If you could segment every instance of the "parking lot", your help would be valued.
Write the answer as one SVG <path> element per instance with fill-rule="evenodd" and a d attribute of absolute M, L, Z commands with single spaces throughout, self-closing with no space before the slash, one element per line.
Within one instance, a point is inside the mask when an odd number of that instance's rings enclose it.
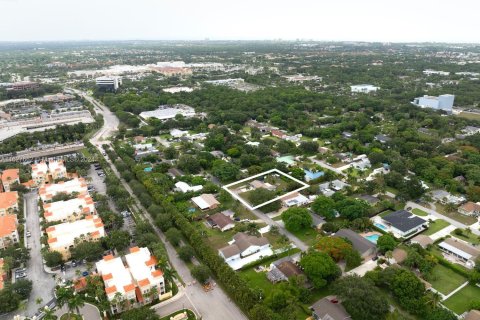
<path fill-rule="evenodd" d="M 88 175 L 91 179 L 90 186 L 93 187 L 93 190 L 89 190 L 90 192 L 95 191 L 99 193 L 100 194 L 105 195 L 106 193 L 106 186 L 104 182 L 104 175 L 103 170 L 99 169 L 93 164 L 92 164 L 89 170 Z"/>

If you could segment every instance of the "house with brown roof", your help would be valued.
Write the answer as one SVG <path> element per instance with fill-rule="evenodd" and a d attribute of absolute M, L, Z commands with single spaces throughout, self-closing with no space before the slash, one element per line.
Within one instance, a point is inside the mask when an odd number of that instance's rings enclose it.
<path fill-rule="evenodd" d="M 271 263 L 270 267 L 270 271 L 267 273 L 267 277 L 270 281 L 274 283 L 282 281 L 288 281 L 289 278 L 303 274 L 303 272 L 295 262 L 292 257 L 288 256 L 280 259 Z"/>
<path fill-rule="evenodd" d="M 208 217 L 207 220 L 208 224 L 213 228 L 217 228 L 221 231 L 223 232 L 232 229 L 235 225 L 233 220 L 232 219 L 221 212 L 219 212 L 215 214 Z"/>
<path fill-rule="evenodd" d="M 447 238 L 442 242 L 438 244 L 439 248 L 445 253 L 455 258 L 460 262 L 464 264 L 468 268 L 473 268 L 475 265 L 475 261 L 480 255 L 480 249 L 476 248 L 461 240 L 453 238 Z"/>
<path fill-rule="evenodd" d="M 271 135 L 278 138 L 283 139 L 287 136 L 287 134 L 279 130 L 275 129 L 274 129 L 272 130 L 271 131 Z"/>
<path fill-rule="evenodd" d="M 480 214 L 480 203 L 475 203 L 471 201 L 469 201 L 458 208 L 458 212 L 465 215 L 470 216 L 479 216 Z"/>
<path fill-rule="evenodd" d="M 19 239 L 19 235 L 17 229 L 18 223 L 16 214 L 7 214 L 0 217 L 0 249 L 4 249 L 13 244 L 18 243 Z"/>
<path fill-rule="evenodd" d="M 433 239 L 426 235 L 420 234 L 411 239 L 410 242 L 410 243 L 419 245 L 423 248 L 425 248 L 429 245 L 433 244 Z"/>
<path fill-rule="evenodd" d="M 19 169 L 4 169 L 0 174 L 0 178 L 3 188 L 5 192 L 11 191 L 10 189 L 12 185 L 16 183 L 20 184 L 19 173 Z"/>
<path fill-rule="evenodd" d="M 273 255 L 273 252 L 270 244 L 267 238 L 261 237 L 251 236 L 245 233 L 237 233 L 230 242 L 228 246 L 219 249 L 219 254 L 233 270 L 237 270 L 248 264 L 266 257 Z"/>
<path fill-rule="evenodd" d="M 18 211 L 18 192 L 16 191 L 8 191 L 10 192 L 6 192 L 0 193 L 0 216 L 2 216 L 8 214 L 12 214 Z"/>
<path fill-rule="evenodd" d="M 464 320 L 480 320 L 480 310 L 476 310 L 474 309 L 472 310 L 471 310 L 465 315 Z"/>

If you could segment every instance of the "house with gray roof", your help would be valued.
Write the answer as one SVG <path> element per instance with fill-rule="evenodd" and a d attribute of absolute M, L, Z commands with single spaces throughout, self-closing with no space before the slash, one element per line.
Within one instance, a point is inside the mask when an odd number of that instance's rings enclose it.
<path fill-rule="evenodd" d="M 351 242 L 354 249 L 358 251 L 362 258 L 365 258 L 376 253 L 376 244 L 368 240 L 352 230 L 348 229 L 341 229 L 334 234 L 335 238 L 336 237 L 344 238 Z"/>
<path fill-rule="evenodd" d="M 229 244 L 228 246 L 219 249 L 219 254 L 233 270 L 237 270 L 248 264 L 266 257 L 273 255 L 273 252 L 270 244 L 267 238 L 261 237 L 251 236 L 245 233 L 237 233 Z"/>
<path fill-rule="evenodd" d="M 323 298 L 318 301 L 310 307 L 312 312 L 312 316 L 314 320 L 347 320 L 351 319 L 351 317 L 339 301 L 333 296 L 330 296 Z"/>
<path fill-rule="evenodd" d="M 398 210 L 387 215 L 382 218 L 384 223 L 391 228 L 392 232 L 400 237 L 404 237 L 408 235 L 412 235 L 421 231 L 428 227 L 428 223 L 426 220 L 419 217 L 407 211 L 403 210 Z"/>

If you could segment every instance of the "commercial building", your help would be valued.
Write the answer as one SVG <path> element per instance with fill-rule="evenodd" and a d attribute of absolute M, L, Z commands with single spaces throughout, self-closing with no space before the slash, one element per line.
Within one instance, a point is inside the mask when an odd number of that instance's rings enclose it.
<path fill-rule="evenodd" d="M 49 203 L 46 203 L 43 205 L 44 209 L 44 216 L 46 221 L 50 223 L 53 222 L 71 222 L 82 219 L 86 216 L 95 214 L 94 202 L 90 195 L 82 194 L 76 198 L 68 200 L 62 201 L 57 201 Z"/>
<path fill-rule="evenodd" d="M 351 86 L 351 92 L 354 93 L 365 93 L 376 92 L 381 87 L 377 87 L 369 84 L 362 84 L 358 85 L 355 85 Z"/>
<path fill-rule="evenodd" d="M 121 77 L 115 76 L 104 76 L 96 78 L 96 84 L 99 89 L 110 90 L 116 91 L 122 83 L 122 81 Z"/>
<path fill-rule="evenodd" d="M 107 297 L 111 304 L 112 313 L 118 313 L 129 309 L 135 307 L 147 304 L 165 293 L 165 282 L 162 271 L 155 268 L 156 260 L 150 253 L 147 248 L 132 247 L 129 254 L 125 255 L 125 264 L 121 257 L 106 256 L 96 264 L 97 271 L 101 275 L 105 285 L 105 290 Z"/>
<path fill-rule="evenodd" d="M 445 94 L 437 97 L 431 96 L 426 95 L 422 97 L 415 98 L 412 103 L 413 104 L 420 107 L 446 111 L 446 112 L 451 113 L 452 111 L 455 96 L 451 94 Z"/>
<path fill-rule="evenodd" d="M 145 111 L 140 113 L 140 117 L 144 119 L 155 118 L 163 121 L 174 118 L 178 115 L 181 115 L 186 118 L 190 117 L 194 117 L 196 114 L 194 108 L 186 105 L 180 104 L 176 104 L 174 105 L 165 105 L 159 106 L 156 110 L 150 111 Z"/>
<path fill-rule="evenodd" d="M 0 249 L 4 249 L 13 244 L 17 243 L 19 240 L 19 235 L 17 229 L 18 222 L 16 214 L 8 214 L 6 215 L 0 216 Z"/>
<path fill-rule="evenodd" d="M 3 216 L 9 214 L 14 214 L 19 209 L 18 206 L 18 201 L 19 197 L 17 191 L 11 191 L 7 192 L 1 192 L 0 195 L 0 216 Z"/>
<path fill-rule="evenodd" d="M 11 83 L 7 88 L 8 91 L 20 91 L 31 90 L 35 89 L 39 87 L 39 84 L 36 82 L 26 81 L 23 81 L 19 82 Z"/>
<path fill-rule="evenodd" d="M 46 231 L 48 238 L 48 244 L 50 248 L 50 251 L 57 251 L 61 253 L 64 259 L 68 259 L 70 256 L 70 249 L 73 248 L 77 241 L 95 241 L 105 236 L 104 225 L 101 219 L 95 215 L 85 216 L 85 219 L 79 220 L 72 222 L 68 222 L 48 227 Z"/>
<path fill-rule="evenodd" d="M 229 244 L 229 246 L 219 249 L 219 254 L 233 270 L 237 270 L 245 265 L 266 257 L 273 255 L 273 252 L 267 238 L 261 237 L 250 236 L 244 233 L 237 233 Z"/>
<path fill-rule="evenodd" d="M 440 71 L 429 69 L 426 70 L 425 71 L 424 69 L 423 74 L 430 76 L 428 75 L 439 75 L 446 76 L 450 75 L 450 72 L 442 71 Z"/>
<path fill-rule="evenodd" d="M 20 185 L 19 173 L 19 169 L 4 169 L 0 174 L 0 179 L 2 184 L 3 190 L 4 191 L 6 192 L 11 191 L 10 189 L 12 185 L 16 183 Z"/>
<path fill-rule="evenodd" d="M 54 184 L 45 185 L 39 189 L 39 194 L 42 201 L 50 201 L 55 196 L 62 193 L 68 194 L 77 193 L 78 195 L 87 194 L 87 184 L 84 178 L 75 178 L 65 182 L 62 181 L 58 183 Z"/>

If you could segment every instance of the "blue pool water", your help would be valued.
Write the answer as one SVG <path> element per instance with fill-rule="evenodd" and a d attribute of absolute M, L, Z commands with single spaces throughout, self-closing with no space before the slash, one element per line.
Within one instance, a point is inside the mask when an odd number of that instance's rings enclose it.
<path fill-rule="evenodd" d="M 365 236 L 365 238 L 371 242 L 376 244 L 378 239 L 381 236 L 377 234 L 372 234 L 374 235 Z"/>
<path fill-rule="evenodd" d="M 375 226 L 381 229 L 386 231 L 387 229 L 387 227 L 382 224 L 378 223 L 374 223 Z"/>

